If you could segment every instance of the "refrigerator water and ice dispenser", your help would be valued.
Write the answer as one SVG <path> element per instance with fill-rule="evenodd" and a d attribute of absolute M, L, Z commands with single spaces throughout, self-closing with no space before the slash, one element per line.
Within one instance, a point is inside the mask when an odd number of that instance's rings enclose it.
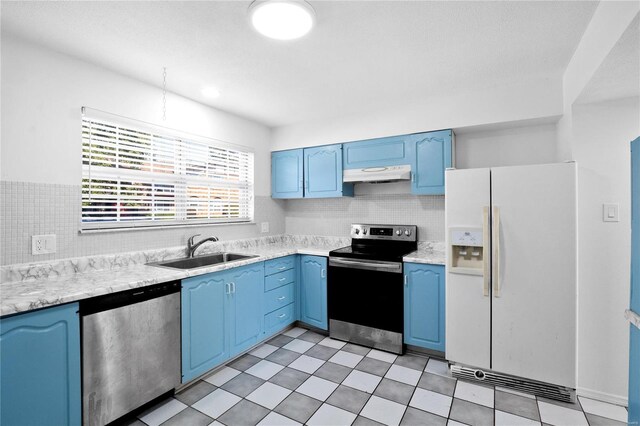
<path fill-rule="evenodd" d="M 449 228 L 449 272 L 454 273 L 477 275 L 483 275 L 483 268 L 484 256 L 487 255 L 484 251 L 483 236 L 483 230 L 480 228 Z"/>

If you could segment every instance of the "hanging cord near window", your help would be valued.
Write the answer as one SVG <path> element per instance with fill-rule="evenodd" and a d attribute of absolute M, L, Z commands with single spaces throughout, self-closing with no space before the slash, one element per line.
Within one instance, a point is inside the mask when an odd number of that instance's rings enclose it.
<path fill-rule="evenodd" d="M 162 120 L 166 122 L 166 75 L 167 77 L 166 67 L 163 67 L 163 86 L 162 113 L 163 111 Z"/>

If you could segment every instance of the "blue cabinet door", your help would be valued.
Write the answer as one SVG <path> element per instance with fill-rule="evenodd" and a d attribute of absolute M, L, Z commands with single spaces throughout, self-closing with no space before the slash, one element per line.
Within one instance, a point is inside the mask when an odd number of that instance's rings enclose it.
<path fill-rule="evenodd" d="M 225 281 L 223 274 L 209 274 L 199 277 L 190 278 L 182 281 L 181 301 L 182 313 L 182 383 L 187 382 L 214 367 L 229 358 L 226 330 L 228 326 L 227 320 L 228 300 L 231 296 L 229 287 Z"/>
<path fill-rule="evenodd" d="M 226 274 L 225 281 L 229 284 L 231 291 L 230 323 L 231 327 L 229 339 L 230 343 L 230 356 L 232 357 L 256 344 L 262 335 L 263 325 L 263 310 L 262 301 L 264 290 L 264 263 L 258 263 L 235 269 Z"/>
<path fill-rule="evenodd" d="M 631 270 L 631 293 L 630 310 L 640 315 L 640 138 L 638 138 L 631 143 L 631 172 L 632 180 L 631 184 L 632 212 L 631 226 L 632 230 L 632 240 L 631 257 L 632 261 Z M 628 420 L 628 424 L 640 424 L 640 329 L 630 324 L 630 356 L 629 379 Z"/>
<path fill-rule="evenodd" d="M 78 303 L 73 303 L 18 315 L 0 320 L 0 389 L 1 393 L 0 420 L 1 425 L 81 425 L 80 334 L 79 330 Z"/>
<path fill-rule="evenodd" d="M 445 283 L 444 266 L 406 263 L 405 268 L 404 311 L 404 340 L 406 344 L 418 346 L 437 351 L 445 352 Z"/>
<path fill-rule="evenodd" d="M 300 285 L 301 299 L 300 320 L 308 324 L 324 330 L 328 330 L 327 311 L 327 258 L 319 256 L 301 255 L 300 262 L 301 280 Z"/>
<path fill-rule="evenodd" d="M 343 143 L 343 169 L 354 169 L 403 165 L 411 164 L 411 151 L 413 145 L 408 143 L 408 136 L 396 136 L 392 137 L 388 137 L 348 143 Z"/>
<path fill-rule="evenodd" d="M 303 149 L 292 150 L 272 152 L 271 157 L 271 180 L 272 198 L 303 198 Z"/>
<path fill-rule="evenodd" d="M 443 131 L 432 132 L 415 135 L 412 135 L 415 145 L 412 169 L 412 193 L 416 194 L 431 195 L 435 195 L 444 194 L 444 170 L 452 166 L 452 130 L 445 130 Z"/>
<path fill-rule="evenodd" d="M 316 198 L 339 197 L 346 195 L 353 195 L 353 184 L 343 184 L 342 157 L 342 145 L 338 144 L 304 149 L 304 196 L 307 198 Z"/>

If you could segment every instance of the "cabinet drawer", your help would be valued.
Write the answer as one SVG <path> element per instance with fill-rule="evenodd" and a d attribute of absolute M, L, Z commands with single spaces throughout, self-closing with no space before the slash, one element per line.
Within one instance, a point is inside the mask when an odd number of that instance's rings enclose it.
<path fill-rule="evenodd" d="M 291 269 L 276 274 L 265 277 L 265 291 L 267 292 L 287 284 L 294 282 L 296 277 L 295 269 Z"/>
<path fill-rule="evenodd" d="M 265 262 L 265 274 L 266 276 L 270 275 L 290 269 L 294 268 L 295 264 L 295 255 L 291 255 L 289 256 L 283 257 L 269 260 Z"/>
<path fill-rule="evenodd" d="M 271 334 L 283 328 L 289 324 L 294 321 L 294 303 L 288 305 L 270 313 L 265 316 L 265 334 Z"/>
<path fill-rule="evenodd" d="M 294 300 L 294 286 L 293 282 L 283 286 L 267 292 L 264 295 L 264 312 L 268 313 L 285 306 L 293 302 Z"/>

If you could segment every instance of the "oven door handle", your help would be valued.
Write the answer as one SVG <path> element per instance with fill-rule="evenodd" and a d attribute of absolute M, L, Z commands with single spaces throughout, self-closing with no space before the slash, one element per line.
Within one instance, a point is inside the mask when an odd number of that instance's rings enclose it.
<path fill-rule="evenodd" d="M 389 272 L 394 273 L 402 273 L 402 263 L 392 262 L 366 261 L 357 260 L 342 258 L 337 258 L 329 257 L 329 266 L 342 267 L 358 269 Z"/>

